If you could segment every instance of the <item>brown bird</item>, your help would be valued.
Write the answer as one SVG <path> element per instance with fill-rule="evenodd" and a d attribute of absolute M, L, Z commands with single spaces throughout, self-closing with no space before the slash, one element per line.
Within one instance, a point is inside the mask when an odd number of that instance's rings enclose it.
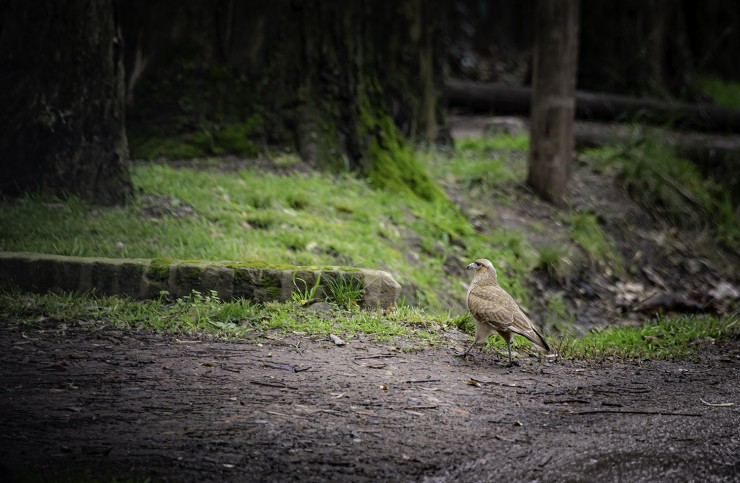
<path fill-rule="evenodd" d="M 509 364 L 512 365 L 511 343 L 514 333 L 525 337 L 545 352 L 550 352 L 550 348 L 539 330 L 522 311 L 512 297 L 499 286 L 495 269 L 490 261 L 486 259 L 479 259 L 465 267 L 475 272 L 467 293 L 467 305 L 475 320 L 475 339 L 473 343 L 465 352 L 465 357 L 475 344 L 484 343 L 493 332 L 498 332 L 507 344 L 509 356 Z"/>

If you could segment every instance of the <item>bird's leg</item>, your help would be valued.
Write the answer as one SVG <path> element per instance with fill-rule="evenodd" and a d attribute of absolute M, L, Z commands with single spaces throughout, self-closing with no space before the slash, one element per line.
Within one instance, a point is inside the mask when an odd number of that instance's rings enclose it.
<path fill-rule="evenodd" d="M 458 357 L 467 358 L 467 357 L 469 353 L 475 345 L 476 344 L 476 340 L 474 340 L 472 344 L 462 353 L 456 353 L 455 356 Z"/>
<path fill-rule="evenodd" d="M 519 362 L 515 362 L 512 360 L 511 345 L 511 340 L 507 341 L 507 345 L 509 358 L 509 362 L 508 367 L 519 366 Z"/>
<path fill-rule="evenodd" d="M 470 351 L 475 346 L 476 342 L 475 339 L 473 342 L 468 348 L 462 355 L 462 357 L 467 358 L 468 355 Z"/>

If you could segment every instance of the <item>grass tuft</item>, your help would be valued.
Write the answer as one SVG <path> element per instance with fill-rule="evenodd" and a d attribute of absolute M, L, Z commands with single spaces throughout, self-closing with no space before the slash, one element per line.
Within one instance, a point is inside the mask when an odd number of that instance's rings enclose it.
<path fill-rule="evenodd" d="M 587 155 L 594 158 L 597 166 L 604 168 L 610 165 L 616 165 L 618 176 L 622 184 L 634 199 L 657 218 L 679 227 L 686 228 L 703 227 L 715 233 L 727 246 L 736 246 L 740 239 L 740 211 L 736 210 L 727 189 L 711 178 L 704 178 L 694 162 L 679 157 L 674 148 L 661 142 L 657 136 L 649 133 L 618 147 L 607 147 L 589 150 Z"/>
<path fill-rule="evenodd" d="M 700 76 L 697 82 L 697 87 L 711 97 L 715 104 L 724 107 L 736 109 L 740 109 L 740 83 L 736 82 L 727 82 L 713 76 Z"/>
<path fill-rule="evenodd" d="M 593 331 L 582 338 L 564 337 L 559 348 L 560 354 L 567 357 L 594 358 L 615 357 L 629 359 L 679 359 L 693 356 L 701 344 L 711 344 L 720 339 L 735 338 L 740 337 L 740 318 L 736 315 L 720 317 L 684 315 L 680 316 L 662 317 L 636 328 L 632 327 L 615 327 L 600 331 Z"/>
<path fill-rule="evenodd" d="M 553 280 L 562 284 L 569 280 L 573 267 L 568 248 L 565 244 L 559 243 L 549 243 L 538 248 L 537 253 L 537 267 L 544 272 Z"/>
<path fill-rule="evenodd" d="M 572 212 L 567 216 L 567 220 L 570 226 L 570 236 L 577 245 L 581 247 L 592 261 L 612 266 L 615 270 L 620 270 L 620 265 L 619 258 L 612 246 L 606 234 L 600 225 L 597 216 L 592 213 L 586 212 Z"/>
<path fill-rule="evenodd" d="M 437 311 L 428 312 L 420 308 L 403 305 L 388 313 L 358 311 L 352 306 L 318 311 L 294 302 L 283 303 L 273 302 L 257 305 L 245 300 L 223 301 L 213 292 L 206 294 L 194 291 L 188 296 L 169 301 L 165 292 L 159 300 L 136 301 L 122 297 L 100 297 L 76 294 L 36 294 L 8 291 L 0 293 L 0 319 L 12 323 L 43 327 L 49 324 L 78 324 L 96 331 L 106 325 L 126 329 L 143 329 L 172 334 L 209 335 L 224 338 L 240 338 L 259 339 L 275 332 L 322 336 L 334 333 L 350 339 L 362 333 L 381 341 L 399 337 L 416 342 L 417 347 L 442 343 L 444 332 L 455 327 L 472 336 L 475 324 L 469 313 L 453 316 L 449 312 Z M 557 348 L 560 356 L 599 360 L 611 357 L 627 359 L 644 358 L 672 359 L 692 357 L 704 344 L 711 344 L 718 340 L 740 337 L 740 316 L 732 315 L 723 317 L 681 316 L 660 318 L 639 327 L 617 327 L 591 333 L 581 339 L 566 335 L 557 341 L 549 337 L 551 346 Z M 556 325 L 568 322 L 569 315 L 561 295 L 550 299 L 550 306 Z M 493 336 L 487 342 L 488 349 L 503 352 L 506 346 L 501 337 Z M 532 351 L 530 342 L 521 337 L 514 337 L 513 348 L 525 352 Z"/>

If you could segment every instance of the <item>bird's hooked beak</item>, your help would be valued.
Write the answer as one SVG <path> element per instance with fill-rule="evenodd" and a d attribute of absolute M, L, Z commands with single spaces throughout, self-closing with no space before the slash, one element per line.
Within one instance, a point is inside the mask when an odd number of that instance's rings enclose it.
<path fill-rule="evenodd" d="M 475 262 L 468 264 L 466 267 L 467 270 L 474 270 L 480 267 L 480 265 L 476 262 Z"/>

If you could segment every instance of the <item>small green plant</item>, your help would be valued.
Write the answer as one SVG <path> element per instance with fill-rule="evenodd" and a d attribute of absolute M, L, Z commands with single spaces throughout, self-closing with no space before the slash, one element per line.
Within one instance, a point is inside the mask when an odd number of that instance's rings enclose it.
<path fill-rule="evenodd" d="M 575 321 L 575 316 L 570 311 L 565 301 L 564 294 L 563 292 L 557 292 L 547 300 L 547 320 L 549 325 L 557 328 L 561 332 L 565 329 L 572 327 Z"/>
<path fill-rule="evenodd" d="M 351 310 L 356 309 L 364 294 L 364 288 L 361 282 L 356 277 L 348 276 L 342 273 L 337 277 L 329 279 L 327 286 L 329 299 L 341 307 Z"/>
<path fill-rule="evenodd" d="M 704 227 L 719 235 L 720 239 L 730 246 L 736 244 L 740 238 L 740 212 L 736 211 L 728 192 L 716 181 L 702 176 L 695 163 L 680 157 L 676 152 L 675 148 L 662 141 L 658 135 L 652 132 L 641 130 L 640 135 L 610 154 L 607 158 L 618 166 L 618 176 L 623 186 L 637 202 L 656 217 L 676 226 L 687 228 Z"/>
<path fill-rule="evenodd" d="M 538 251 L 537 268 L 543 271 L 553 280 L 559 283 L 564 283 L 569 279 L 572 268 L 572 264 L 567 247 L 562 243 L 550 243 L 539 247 Z"/>
<path fill-rule="evenodd" d="M 727 82 L 715 76 L 700 76 L 697 81 L 697 87 L 710 96 L 717 105 L 730 108 L 740 109 L 740 83 L 736 82 Z"/>
<path fill-rule="evenodd" d="M 599 224 L 598 218 L 594 214 L 587 212 L 580 212 L 576 213 L 570 213 L 567 218 L 570 228 L 570 235 L 574 242 L 582 248 L 592 261 L 607 264 L 617 271 L 621 270 L 619 260 L 608 239 L 606 234 Z"/>
<path fill-rule="evenodd" d="M 304 306 L 312 303 L 316 301 L 316 294 L 320 285 L 321 273 L 318 273 L 316 280 L 313 286 L 309 287 L 308 283 L 304 279 L 297 277 L 297 272 L 293 272 L 292 277 L 292 282 L 296 289 L 296 290 L 291 293 L 291 298 L 293 302 L 301 306 Z M 302 290 L 297 282 L 301 282 L 303 285 Z"/>

